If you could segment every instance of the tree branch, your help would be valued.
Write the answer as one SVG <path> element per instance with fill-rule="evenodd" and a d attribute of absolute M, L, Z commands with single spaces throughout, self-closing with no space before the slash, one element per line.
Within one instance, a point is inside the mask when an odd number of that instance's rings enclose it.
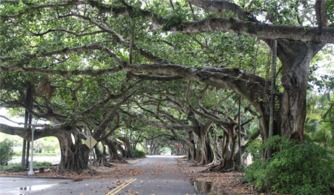
<path fill-rule="evenodd" d="M 325 0 L 316 0 L 315 6 L 316 16 L 317 21 L 319 29 L 322 31 L 323 27 L 326 27 L 328 23 L 328 19 L 327 19 L 325 7 L 326 7 L 325 4 L 326 4 Z M 323 32 L 321 32 L 319 32 L 321 33 Z"/>
<path fill-rule="evenodd" d="M 307 42 L 334 43 L 334 27 L 329 27 L 323 28 L 321 35 L 318 32 L 318 27 L 302 27 L 298 26 L 278 25 L 271 25 L 263 23 L 244 21 L 232 19 L 220 18 L 210 18 L 200 21 L 192 22 L 188 22 L 171 26 L 165 26 L 163 30 L 175 32 L 196 33 L 204 32 L 217 31 L 229 32 L 256 37 L 263 39 L 283 39 Z M 159 30 L 153 24 L 151 27 L 152 30 Z"/>
<path fill-rule="evenodd" d="M 97 22 L 86 16 L 85 16 L 78 14 L 72 13 L 66 15 L 60 16 L 61 18 L 70 17 L 77 17 L 85 20 L 98 27 L 102 30 L 106 32 L 112 36 L 115 41 L 127 48 L 129 48 L 130 44 L 130 42 L 126 41 L 122 36 L 112 29 L 111 28 Z M 153 61 L 158 63 L 162 63 L 166 61 L 166 60 L 163 59 L 157 56 L 156 56 L 152 53 L 135 45 L 134 44 L 133 48 L 138 50 L 141 55 Z"/>
<path fill-rule="evenodd" d="M 227 88 L 232 90 L 246 97 L 251 102 L 256 102 L 261 99 L 265 101 L 266 96 L 269 92 L 264 90 L 266 80 L 260 77 L 235 68 L 232 69 L 228 68 L 208 68 L 198 69 L 190 67 L 187 67 L 175 64 L 135 64 L 133 65 L 129 65 L 123 69 L 125 70 L 140 73 L 144 72 L 147 74 L 154 74 L 174 76 L 179 76 L 185 79 L 202 82 L 219 88 Z"/>
<path fill-rule="evenodd" d="M 40 129 L 35 129 L 34 134 L 34 138 L 35 140 L 39 139 L 43 137 L 50 136 L 57 136 L 57 135 L 60 131 L 65 130 L 69 128 L 67 125 L 60 125 L 54 126 L 44 125 L 44 128 Z M 0 132 L 3 133 L 10 135 L 15 135 L 19 136 L 28 140 L 31 140 L 31 131 L 27 131 L 27 129 L 22 127 L 15 127 L 0 123 Z"/>
<path fill-rule="evenodd" d="M 11 67 L 4 66 L 0 66 L 0 71 L 7 72 L 30 72 L 43 74 L 50 75 L 60 75 L 64 76 L 75 75 L 84 75 L 95 76 L 112 73 L 118 72 L 122 70 L 122 68 L 120 67 L 115 67 L 106 69 L 94 70 L 90 69 L 84 70 L 55 70 L 40 68 L 23 67 L 19 66 L 9 66 Z"/>
<path fill-rule="evenodd" d="M 48 29 L 48 30 L 44 32 L 40 32 L 36 33 L 37 32 L 33 32 L 29 31 L 35 36 L 43 36 L 49 33 L 54 32 L 62 32 L 66 33 L 71 34 L 77 37 L 85 36 L 89 35 L 93 35 L 102 33 L 106 33 L 105 31 L 99 30 L 101 31 L 96 31 L 83 33 L 79 33 L 65 29 Z"/>

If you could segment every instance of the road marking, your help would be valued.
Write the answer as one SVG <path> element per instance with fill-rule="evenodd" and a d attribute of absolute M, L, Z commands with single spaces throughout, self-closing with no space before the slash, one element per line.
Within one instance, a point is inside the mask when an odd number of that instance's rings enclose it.
<path fill-rule="evenodd" d="M 120 185 L 116 188 L 106 194 L 107 195 L 116 195 L 116 193 L 117 193 L 129 185 L 135 181 L 136 181 L 136 178 L 132 178 Z"/>

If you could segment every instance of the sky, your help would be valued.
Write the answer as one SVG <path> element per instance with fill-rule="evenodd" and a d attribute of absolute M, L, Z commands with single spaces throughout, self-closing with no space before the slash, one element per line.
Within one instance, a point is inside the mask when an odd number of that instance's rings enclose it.
<path fill-rule="evenodd" d="M 9 116 L 9 115 L 6 109 L 2 107 L 1 109 L 0 107 L 0 123 L 12 126 L 24 126 L 22 125 L 24 124 L 20 125 L 16 123 L 24 123 L 24 118 L 22 117 L 13 117 Z M 11 120 L 11 121 L 10 121 L 1 116 L 4 116 L 10 119 Z M 15 122 L 10 122 L 13 121 Z"/>

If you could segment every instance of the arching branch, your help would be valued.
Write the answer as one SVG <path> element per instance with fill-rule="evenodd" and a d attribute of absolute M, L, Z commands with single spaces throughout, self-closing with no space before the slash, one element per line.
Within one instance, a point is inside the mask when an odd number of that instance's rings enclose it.
<path fill-rule="evenodd" d="M 67 130 L 69 127 L 66 125 L 59 125 L 55 126 L 43 125 L 43 128 L 37 129 L 35 129 L 34 135 L 34 139 L 39 139 L 43 137 L 50 136 L 55 136 L 61 131 Z M 16 135 L 28 140 L 31 140 L 31 130 L 27 131 L 27 129 L 23 127 L 15 127 L 0 123 L 0 132 L 3 133 L 10 135 Z M 34 127 L 39 126 L 41 125 L 32 125 Z"/>
<path fill-rule="evenodd" d="M 321 34 L 318 33 L 318 27 L 302 27 L 298 26 L 278 25 L 272 25 L 263 23 L 244 21 L 232 19 L 220 18 L 209 18 L 201 21 L 187 22 L 173 26 L 165 26 L 163 30 L 169 31 L 191 33 L 195 33 L 216 31 L 229 32 L 256 37 L 263 39 L 283 39 L 307 42 L 334 43 L 334 27 L 324 27 Z M 152 25 L 151 29 L 156 30 L 160 29 L 160 25 Z"/>

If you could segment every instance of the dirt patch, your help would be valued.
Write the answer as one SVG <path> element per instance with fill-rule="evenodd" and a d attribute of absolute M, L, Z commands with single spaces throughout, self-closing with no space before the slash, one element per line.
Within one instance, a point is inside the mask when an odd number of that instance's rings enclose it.
<path fill-rule="evenodd" d="M 239 172 L 202 172 L 209 167 L 201 166 L 196 166 L 192 163 L 183 159 L 178 159 L 178 163 L 182 168 L 191 178 L 190 182 L 192 183 L 197 191 L 204 194 L 260 194 L 254 190 L 253 187 L 242 182 L 243 173 Z"/>

